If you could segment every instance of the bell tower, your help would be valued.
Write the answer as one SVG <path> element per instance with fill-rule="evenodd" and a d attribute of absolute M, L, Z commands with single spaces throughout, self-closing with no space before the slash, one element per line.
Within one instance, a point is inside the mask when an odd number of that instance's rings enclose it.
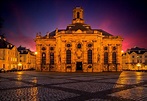
<path fill-rule="evenodd" d="M 75 7 L 77 8 L 73 9 L 73 18 L 72 22 L 73 24 L 78 23 L 84 23 L 83 16 L 83 9 L 80 7 Z"/>

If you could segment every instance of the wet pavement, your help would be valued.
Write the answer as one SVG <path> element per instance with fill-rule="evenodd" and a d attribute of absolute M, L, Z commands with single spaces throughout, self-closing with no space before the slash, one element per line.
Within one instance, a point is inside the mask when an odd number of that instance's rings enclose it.
<path fill-rule="evenodd" d="M 145 72 L 133 72 L 129 71 L 121 72 L 115 72 L 93 73 L 62 73 L 46 72 L 24 71 L 19 71 L 21 72 L 16 72 L 0 73 L 0 101 L 60 101 L 112 101 L 147 101 L 147 73 Z"/>

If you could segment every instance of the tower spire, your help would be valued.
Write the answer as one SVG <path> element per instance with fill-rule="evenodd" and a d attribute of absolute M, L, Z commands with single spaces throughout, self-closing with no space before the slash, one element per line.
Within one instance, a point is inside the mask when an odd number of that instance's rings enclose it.
<path fill-rule="evenodd" d="M 78 23 L 84 23 L 83 16 L 83 9 L 80 7 L 75 7 L 77 8 L 73 9 L 73 18 L 72 22 L 73 24 Z"/>

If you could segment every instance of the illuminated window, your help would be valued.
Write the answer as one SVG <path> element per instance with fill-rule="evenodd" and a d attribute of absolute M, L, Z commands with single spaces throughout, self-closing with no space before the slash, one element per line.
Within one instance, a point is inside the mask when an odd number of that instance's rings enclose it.
<path fill-rule="evenodd" d="M 71 64 L 71 50 L 67 50 L 66 53 L 66 62 L 67 64 Z"/>
<path fill-rule="evenodd" d="M 88 64 L 92 64 L 92 50 L 88 50 Z"/>
<path fill-rule="evenodd" d="M 46 64 L 46 55 L 43 51 L 42 56 L 42 64 Z"/>
<path fill-rule="evenodd" d="M 53 65 L 54 65 L 54 53 L 50 53 L 50 64 Z"/>
<path fill-rule="evenodd" d="M 105 52 L 104 55 L 104 64 L 108 64 L 108 52 Z"/>
<path fill-rule="evenodd" d="M 115 64 L 116 64 L 116 52 L 113 52 L 112 55 L 112 63 Z"/>

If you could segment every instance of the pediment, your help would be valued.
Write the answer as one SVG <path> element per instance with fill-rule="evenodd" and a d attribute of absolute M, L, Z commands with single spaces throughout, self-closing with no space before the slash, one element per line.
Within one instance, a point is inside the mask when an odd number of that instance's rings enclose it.
<path fill-rule="evenodd" d="M 78 29 L 78 30 L 74 32 L 76 33 L 82 33 L 82 30 Z"/>

